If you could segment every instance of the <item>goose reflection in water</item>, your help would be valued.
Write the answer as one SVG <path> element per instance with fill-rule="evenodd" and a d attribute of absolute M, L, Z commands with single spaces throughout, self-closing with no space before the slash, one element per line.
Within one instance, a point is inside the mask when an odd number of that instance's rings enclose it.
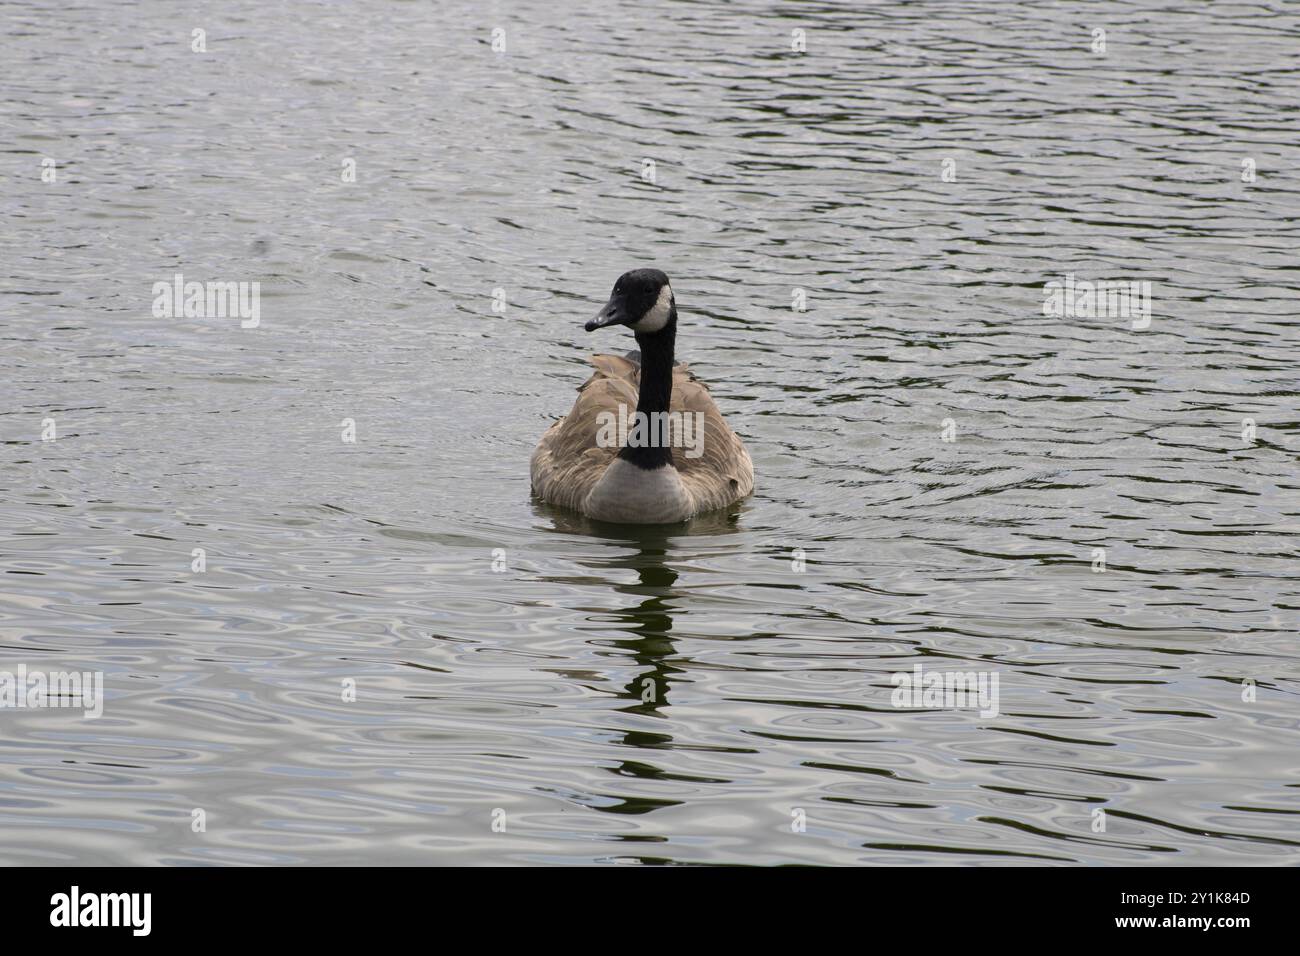
<path fill-rule="evenodd" d="M 674 607 L 685 596 L 672 589 L 679 575 L 670 565 L 675 538 L 736 533 L 736 512 L 706 515 L 672 526 L 640 527 L 600 523 L 564 510 L 539 503 L 539 510 L 550 518 L 554 531 L 591 538 L 608 547 L 608 556 L 597 553 L 580 563 L 599 572 L 612 591 L 639 599 L 638 603 L 600 615 L 603 624 L 612 616 L 617 627 L 631 635 L 608 643 L 630 654 L 642 670 L 624 687 L 629 703 L 621 711 L 654 716 L 667 704 L 672 675 L 680 674 L 683 669 L 668 662 L 676 651 L 671 635 Z M 635 571 L 638 581 L 628 584 L 612 583 L 620 569 Z"/>
<path fill-rule="evenodd" d="M 539 505 L 557 532 L 591 537 L 609 550 L 607 555 L 596 554 L 580 562 L 610 581 L 625 576 L 610 572 L 630 570 L 636 573 L 635 583 L 610 583 L 610 590 L 637 600 L 613 611 L 602 609 L 598 618 L 603 627 L 613 626 L 629 636 L 600 641 L 636 663 L 636 672 L 622 687 L 620 713 L 665 718 L 673 686 L 691 665 L 690 659 L 680 657 L 672 633 L 674 612 L 686 598 L 686 593 L 673 589 L 680 575 L 669 563 L 683 552 L 673 542 L 690 536 L 730 534 L 737 532 L 735 512 L 701 516 L 669 528 L 634 527 L 603 524 L 572 513 Z M 704 778 L 682 776 L 641 761 L 623 760 L 609 768 L 616 775 L 661 780 L 692 780 L 704 783 Z M 636 748 L 661 749 L 672 747 L 672 735 L 644 730 L 623 729 L 620 743 Z M 596 807 L 604 812 L 643 813 L 680 802 L 627 797 L 617 805 Z"/>

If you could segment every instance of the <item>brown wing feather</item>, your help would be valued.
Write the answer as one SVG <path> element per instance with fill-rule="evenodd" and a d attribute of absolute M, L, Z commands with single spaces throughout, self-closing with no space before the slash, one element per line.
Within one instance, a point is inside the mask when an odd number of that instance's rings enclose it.
<path fill-rule="evenodd" d="M 636 407 L 639 366 L 624 358 L 598 354 L 590 359 L 597 370 L 579 389 L 579 394 L 569 414 L 552 425 L 543 436 L 532 456 L 530 470 L 534 493 L 547 502 L 579 510 L 617 452 L 616 448 L 597 447 L 598 417 L 603 411 L 616 411 L 620 403 Z"/>
<path fill-rule="evenodd" d="M 694 377 L 686 366 L 678 366 L 674 371 L 674 379 L 671 410 L 687 413 L 702 413 L 704 425 L 702 453 L 698 458 L 688 458 L 679 443 L 674 446 L 673 459 L 686 489 L 700 513 L 724 507 L 751 494 L 754 484 L 752 460 L 740 439 L 727 424 L 705 385 Z"/>
<path fill-rule="evenodd" d="M 597 371 L 584 383 L 569 415 L 555 423 L 543 436 L 532 457 L 530 470 L 534 492 L 543 500 L 564 507 L 580 510 L 592 488 L 603 475 L 618 449 L 597 447 L 598 417 L 602 412 L 617 412 L 619 404 L 635 409 L 639 384 L 640 364 L 620 356 L 596 355 L 590 358 Z M 675 368 L 670 411 L 703 414 L 704 432 L 701 457 L 688 459 L 674 428 L 674 463 L 698 513 L 723 507 L 750 494 L 753 488 L 753 463 L 738 436 L 729 428 L 704 384 L 698 381 L 683 364 Z"/>

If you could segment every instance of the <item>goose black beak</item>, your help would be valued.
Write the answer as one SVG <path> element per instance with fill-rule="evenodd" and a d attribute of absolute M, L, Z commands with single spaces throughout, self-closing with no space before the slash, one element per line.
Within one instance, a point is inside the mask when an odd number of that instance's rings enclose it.
<path fill-rule="evenodd" d="M 597 314 L 594 318 L 588 321 L 584 327 L 586 332 L 613 325 L 627 324 L 628 317 L 621 303 L 611 299 Z"/>

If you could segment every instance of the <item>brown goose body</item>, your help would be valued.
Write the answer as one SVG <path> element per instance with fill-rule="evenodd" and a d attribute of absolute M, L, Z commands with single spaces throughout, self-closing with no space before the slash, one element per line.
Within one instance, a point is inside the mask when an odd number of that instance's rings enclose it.
<path fill-rule="evenodd" d="M 602 424 L 623 410 L 637 409 L 641 383 L 642 364 L 629 356 L 595 355 L 590 359 L 597 370 L 581 388 L 570 413 L 547 429 L 532 456 L 530 470 L 534 492 L 545 502 L 583 512 L 593 518 L 624 523 L 672 523 L 728 506 L 752 494 L 754 483 L 753 463 L 741 440 L 727 424 L 707 388 L 683 365 L 673 366 L 668 420 L 672 451 L 671 461 L 656 469 L 643 469 L 619 459 L 620 446 L 600 442 Z M 698 456 L 687 455 L 679 417 L 673 413 L 691 414 L 703 426 Z"/>

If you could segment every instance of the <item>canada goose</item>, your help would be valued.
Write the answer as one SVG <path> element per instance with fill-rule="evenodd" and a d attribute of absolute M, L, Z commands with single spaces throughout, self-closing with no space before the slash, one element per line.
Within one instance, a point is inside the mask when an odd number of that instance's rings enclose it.
<path fill-rule="evenodd" d="M 673 358 L 678 314 L 668 277 L 657 269 L 636 269 L 619 277 L 606 305 L 585 326 L 586 331 L 622 324 L 632 329 L 640 349 L 625 356 L 595 355 L 590 359 L 597 370 L 581 388 L 570 414 L 547 429 L 531 458 L 532 488 L 543 501 L 577 510 L 599 521 L 633 524 L 674 524 L 700 513 L 723 508 L 751 494 L 754 485 L 751 456 L 723 418 L 705 386 Z"/>

